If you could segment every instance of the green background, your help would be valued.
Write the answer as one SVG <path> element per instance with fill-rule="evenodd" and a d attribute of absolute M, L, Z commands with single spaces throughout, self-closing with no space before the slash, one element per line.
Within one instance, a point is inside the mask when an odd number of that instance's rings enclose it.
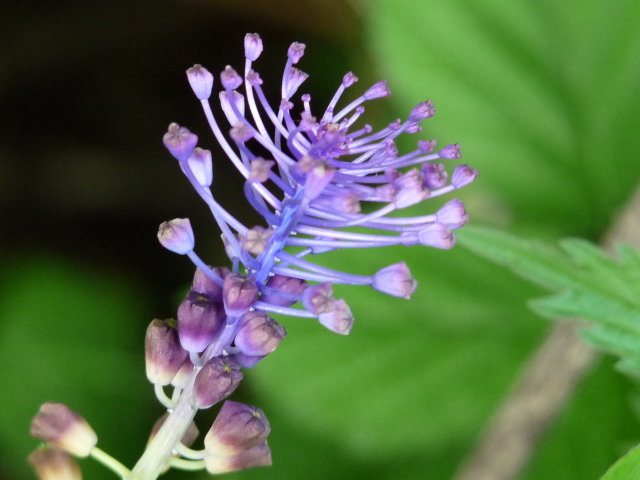
<path fill-rule="evenodd" d="M 244 32 L 261 32 L 267 49 L 256 65 L 271 92 L 276 92 L 288 42 L 305 41 L 308 50 L 300 66 L 311 75 L 307 86 L 317 106 L 328 100 L 345 72 L 351 69 L 361 78 L 354 91 L 384 77 L 394 95 L 367 108 L 366 120 L 377 126 L 406 115 L 420 100 L 433 99 L 438 115 L 424 123 L 420 138 L 462 144 L 464 161 L 481 171 L 478 181 L 461 192 L 472 220 L 545 241 L 575 235 L 598 241 L 637 184 L 640 149 L 640 4 L 632 1 L 383 0 L 360 2 L 292 1 L 272 2 L 59 2 L 56 6 L 8 4 L 0 22 L 7 39 L 0 48 L 0 212 L 6 229 L 0 239 L 0 363 L 4 378 L 0 427 L 0 478 L 34 478 L 24 458 L 39 443 L 28 435 L 29 420 L 43 401 L 62 401 L 83 414 L 98 433 L 100 446 L 131 466 L 139 455 L 154 419 L 162 413 L 144 376 L 143 333 L 150 318 L 173 316 L 193 272 L 187 260 L 163 251 L 154 238 L 159 222 L 188 215 L 195 225 L 198 251 L 212 264 L 225 262 L 213 224 L 159 141 L 170 120 L 189 125 L 209 148 L 214 146 L 182 71 L 197 61 L 218 72 L 228 63 L 240 68 Z M 405 259 L 420 285 L 411 301 L 389 298 L 365 287 L 338 289 L 357 316 L 352 335 L 343 339 L 303 319 L 283 319 L 289 335 L 278 351 L 251 371 L 235 397 L 263 408 L 271 423 L 274 467 L 229 475 L 224 478 L 259 479 L 450 479 L 551 324 L 527 310 L 526 301 L 542 292 L 459 247 L 447 252 L 415 247 L 371 252 L 340 252 L 326 256 L 326 264 L 365 274 Z M 540 446 L 522 478 L 597 478 L 640 437 L 632 402 L 635 386 L 613 371 L 606 356 L 594 366 Z M 215 196 L 232 211 L 248 219 L 238 194 L 239 180 L 214 149 Z M 100 467 L 82 460 L 85 479 L 113 478 Z M 432 213 L 439 204 L 425 202 L 418 211 Z M 199 474 L 179 473 L 166 478 L 206 478 Z M 411 149 L 416 136 L 399 141 L 400 148 Z M 215 412 L 207 412 L 200 427 L 205 431 Z"/>

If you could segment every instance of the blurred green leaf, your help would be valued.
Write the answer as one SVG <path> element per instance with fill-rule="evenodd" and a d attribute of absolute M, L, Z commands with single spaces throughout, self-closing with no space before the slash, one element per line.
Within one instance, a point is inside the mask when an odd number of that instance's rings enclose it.
<path fill-rule="evenodd" d="M 369 16 L 368 30 L 377 65 L 406 111 L 426 96 L 434 101 L 439 113 L 423 127 L 442 144 L 460 142 L 466 160 L 481 171 L 481 185 L 507 209 L 517 223 L 566 235 L 595 236 L 603 231 L 616 207 L 624 202 L 639 179 L 635 158 L 640 154 L 640 97 L 635 93 L 640 82 L 640 3 L 630 0 L 582 0 L 529 2 L 525 0 L 379 0 L 374 2 Z"/>
<path fill-rule="evenodd" d="M 640 478 L 640 447 L 636 447 L 625 455 L 608 470 L 601 480 L 628 480 L 638 478 Z"/>
<path fill-rule="evenodd" d="M 112 273 L 93 272 L 56 258 L 40 255 L 24 259 L 18 263 L 3 266 L 3 274 L 0 286 L 0 324 L 2 328 L 0 339 L 0 361 L 3 367 L 3 385 L 8 394 L 3 397 L 4 415 L 0 416 L 0 443 L 3 453 L 2 466 L 12 473 L 12 478 L 29 478 L 33 475 L 26 461 L 26 455 L 38 445 L 38 440 L 29 435 L 30 422 L 41 404 L 47 401 L 63 402 L 83 415 L 97 432 L 100 446 L 126 463 L 131 463 L 142 449 L 152 422 L 152 410 L 146 405 L 155 402 L 144 373 L 143 348 L 143 334 L 150 308 L 138 286 L 133 282 Z M 85 478 L 110 479 L 113 475 L 91 460 L 81 460 Z"/>

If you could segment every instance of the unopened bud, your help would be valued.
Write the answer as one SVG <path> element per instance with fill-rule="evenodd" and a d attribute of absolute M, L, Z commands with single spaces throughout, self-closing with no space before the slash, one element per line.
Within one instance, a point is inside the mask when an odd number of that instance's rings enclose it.
<path fill-rule="evenodd" d="M 209 271 L 210 275 L 209 275 L 197 267 L 192 284 L 192 290 L 206 296 L 211 300 L 216 301 L 222 301 L 222 284 L 225 277 L 231 272 L 225 267 L 210 267 Z M 216 281 L 212 277 L 216 277 Z"/>
<path fill-rule="evenodd" d="M 457 199 L 453 199 L 440 208 L 436 214 L 436 220 L 451 229 L 457 229 L 468 223 L 468 216 L 463 202 Z"/>
<path fill-rule="evenodd" d="M 200 409 L 205 409 L 226 398 L 237 388 L 243 377 L 240 366 L 227 356 L 218 356 L 210 360 L 197 374 L 194 386 L 194 407 Z"/>
<path fill-rule="evenodd" d="M 242 78 L 238 74 L 232 67 L 227 65 L 224 70 L 220 75 L 222 84 L 226 91 L 228 89 L 232 90 L 238 87 L 242 84 Z"/>
<path fill-rule="evenodd" d="M 319 314 L 318 320 L 323 326 L 336 333 L 343 335 L 348 335 L 352 328 L 354 321 L 353 315 L 349 307 L 343 299 L 338 299 L 333 302 L 333 307 L 331 311 Z"/>
<path fill-rule="evenodd" d="M 444 159 L 457 159 L 461 158 L 460 144 L 453 144 L 445 147 L 441 149 L 438 153 L 439 158 Z"/>
<path fill-rule="evenodd" d="M 220 456 L 231 456 L 247 450 L 265 442 L 270 432 L 270 425 L 264 413 L 259 408 L 232 401 L 226 401 L 220 410 L 211 428 L 205 437 L 204 444 L 206 451 Z"/>
<path fill-rule="evenodd" d="M 168 385 L 181 367 L 188 355 L 188 353 L 181 347 L 177 331 L 175 327 L 175 320 L 166 320 L 154 319 L 149 325 L 146 332 L 145 341 L 145 364 L 147 377 L 153 384 Z"/>
<path fill-rule="evenodd" d="M 67 451 L 51 446 L 46 446 L 36 450 L 29 455 L 28 459 L 36 471 L 39 480 L 82 480 L 82 476 L 80 468 L 76 460 Z"/>
<path fill-rule="evenodd" d="M 373 288 L 389 295 L 408 299 L 415 292 L 417 285 L 416 280 L 412 277 L 409 269 L 405 263 L 401 262 L 386 267 L 378 271 L 373 277 Z"/>
<path fill-rule="evenodd" d="M 428 118 L 433 117 L 435 113 L 435 108 L 433 103 L 429 100 L 419 104 L 414 108 L 409 116 L 409 121 L 416 122 Z"/>
<path fill-rule="evenodd" d="M 286 335 L 286 331 L 283 326 L 263 312 L 257 311 L 250 311 L 245 314 L 240 321 L 237 333 L 234 342 L 235 346 L 244 354 L 254 356 L 262 356 L 272 353 L 280 344 Z"/>
<path fill-rule="evenodd" d="M 277 274 L 268 278 L 266 285 L 272 290 L 267 290 L 261 297 L 261 301 L 274 305 L 286 307 L 290 307 L 299 301 L 303 292 L 307 289 L 308 285 L 306 281 L 292 277 Z"/>
<path fill-rule="evenodd" d="M 230 316 L 240 316 L 247 312 L 255 303 L 258 297 L 258 288 L 254 278 L 251 276 L 246 277 L 236 273 L 231 273 L 225 279 L 223 287 L 223 300 L 226 313 Z"/>
<path fill-rule="evenodd" d="M 164 222 L 160 225 L 157 236 L 160 244 L 169 250 L 179 254 L 187 254 L 193 250 L 195 242 L 193 231 L 190 222 L 188 218 L 177 218 L 172 220 Z"/>
<path fill-rule="evenodd" d="M 245 35 L 244 42 L 245 56 L 248 60 L 255 61 L 259 57 L 263 50 L 263 45 L 262 41 L 260 37 L 257 33 L 248 33 Z"/>
<path fill-rule="evenodd" d="M 272 465 L 272 459 L 270 449 L 265 441 L 261 444 L 232 456 L 223 456 L 212 454 L 205 456 L 204 460 L 207 471 L 212 474 L 219 474 L 248 469 L 263 466 L 268 466 Z"/>
<path fill-rule="evenodd" d="M 290 46 L 287 53 L 288 57 L 293 64 L 297 64 L 304 54 L 305 49 L 306 45 L 302 43 L 297 42 L 293 42 Z"/>
<path fill-rule="evenodd" d="M 214 301 L 207 296 L 194 291 L 190 291 L 185 299 L 179 306 L 177 314 L 178 318 L 178 334 L 181 345 L 187 351 L 196 353 L 201 352 L 208 346 L 223 323 L 225 319 L 225 315 L 219 303 Z"/>
<path fill-rule="evenodd" d="M 455 237 L 451 230 L 441 223 L 434 223 L 425 227 L 418 232 L 418 242 L 423 245 L 443 249 L 451 249 L 455 243 Z"/>
<path fill-rule="evenodd" d="M 461 188 L 472 182 L 477 178 L 478 174 L 477 170 L 463 164 L 464 165 L 458 165 L 454 170 L 452 177 L 452 184 L 457 188 Z"/>
<path fill-rule="evenodd" d="M 163 142 L 165 146 L 176 159 L 180 161 L 186 161 L 192 154 L 197 144 L 198 137 L 189 131 L 186 127 L 182 127 L 176 123 L 171 123 L 163 137 Z"/>
<path fill-rule="evenodd" d="M 205 68 L 198 64 L 196 64 L 186 71 L 189 83 L 195 94 L 198 99 L 203 100 L 209 99 L 214 81 L 213 75 Z"/>
<path fill-rule="evenodd" d="M 391 94 L 390 90 L 386 81 L 380 81 L 375 84 L 368 89 L 363 95 L 366 100 L 370 100 L 390 96 Z"/>
<path fill-rule="evenodd" d="M 331 311 L 335 300 L 333 296 L 332 284 L 327 282 L 310 286 L 304 292 L 302 300 L 303 305 L 310 311 L 315 314 L 325 313 Z"/>
<path fill-rule="evenodd" d="M 187 163 L 196 180 L 201 186 L 206 188 L 211 186 L 213 178 L 213 171 L 211 151 L 197 147 L 196 147 L 193 153 L 188 159 Z"/>
<path fill-rule="evenodd" d="M 41 406 L 39 411 L 32 421 L 30 431 L 31 435 L 41 439 L 67 451 L 72 454 L 79 457 L 87 457 L 97 442 L 97 435 L 83 417 L 63 404 L 59 403 L 46 403 Z"/>

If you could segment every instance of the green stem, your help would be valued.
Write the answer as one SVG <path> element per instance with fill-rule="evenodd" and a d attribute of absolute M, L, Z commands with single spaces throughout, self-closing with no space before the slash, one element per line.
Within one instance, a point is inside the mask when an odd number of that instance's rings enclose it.
<path fill-rule="evenodd" d="M 90 456 L 103 465 L 118 475 L 122 479 L 127 479 L 131 473 L 131 471 L 121 463 L 117 460 L 99 448 L 95 447 L 90 451 Z"/>

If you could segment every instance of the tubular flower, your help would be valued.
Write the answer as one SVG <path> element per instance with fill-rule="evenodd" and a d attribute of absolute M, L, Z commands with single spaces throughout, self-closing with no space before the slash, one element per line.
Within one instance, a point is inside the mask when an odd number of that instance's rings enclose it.
<path fill-rule="evenodd" d="M 297 67 L 305 53 L 305 44 L 295 42 L 288 48 L 278 99 L 270 103 L 262 87 L 263 81 L 253 66 L 265 47 L 257 33 L 245 36 L 245 63 L 241 74 L 229 65 L 220 73 L 215 116 L 210 100 L 214 89 L 214 75 L 198 64 L 187 70 L 187 77 L 219 146 L 244 179 L 243 193 L 248 203 L 264 220 L 258 225 L 246 225 L 224 208 L 211 191 L 214 160 L 210 151 L 198 146 L 198 137 L 186 128 L 172 122 L 162 140 L 199 196 L 204 200 L 219 228 L 233 268 L 211 267 L 194 253 L 195 237 L 188 219 L 176 219 L 162 224 L 158 236 L 163 247 L 188 256 L 197 268 L 192 287 L 177 312 L 177 330 L 169 330 L 167 339 L 158 332 L 156 343 L 149 343 L 149 354 L 164 349 L 172 352 L 172 361 L 151 365 L 157 396 L 171 413 L 132 472 L 141 476 L 160 472 L 154 461 L 185 449 L 175 448 L 198 409 L 206 409 L 229 396 L 242 380 L 241 368 L 250 368 L 279 347 L 287 331 L 270 317 L 272 313 L 315 320 L 329 330 L 346 336 L 352 329 L 354 317 L 346 301 L 333 296 L 335 284 L 364 285 L 391 296 L 409 298 L 418 286 L 405 262 L 379 267 L 368 276 L 319 266 L 311 258 L 331 250 L 419 244 L 442 249 L 454 247 L 456 230 L 468 222 L 463 203 L 455 199 L 422 216 L 400 216 L 399 211 L 454 191 L 474 181 L 478 172 L 466 165 L 458 165 L 449 173 L 445 163 L 461 157 L 458 143 L 437 149 L 434 141 L 419 140 L 412 152 L 400 153 L 395 142 L 400 135 L 421 132 L 420 123 L 436 114 L 432 101 L 422 101 L 403 119 L 397 119 L 378 131 L 362 121 L 366 103 L 392 94 L 386 81 L 377 82 L 349 102 L 342 102 L 342 95 L 359 81 L 352 71 L 344 75 L 326 108 L 312 110 L 310 93 L 298 94 L 308 75 Z M 217 448 L 228 441 L 225 437 L 199 457 L 197 452 L 185 452 L 193 458 L 204 458 L 205 467 L 214 474 L 272 463 L 265 430 L 262 437 L 230 456 Z M 170 383 L 175 389 L 170 399 L 162 389 Z M 214 426 L 214 430 L 225 420 L 224 406 Z"/>

